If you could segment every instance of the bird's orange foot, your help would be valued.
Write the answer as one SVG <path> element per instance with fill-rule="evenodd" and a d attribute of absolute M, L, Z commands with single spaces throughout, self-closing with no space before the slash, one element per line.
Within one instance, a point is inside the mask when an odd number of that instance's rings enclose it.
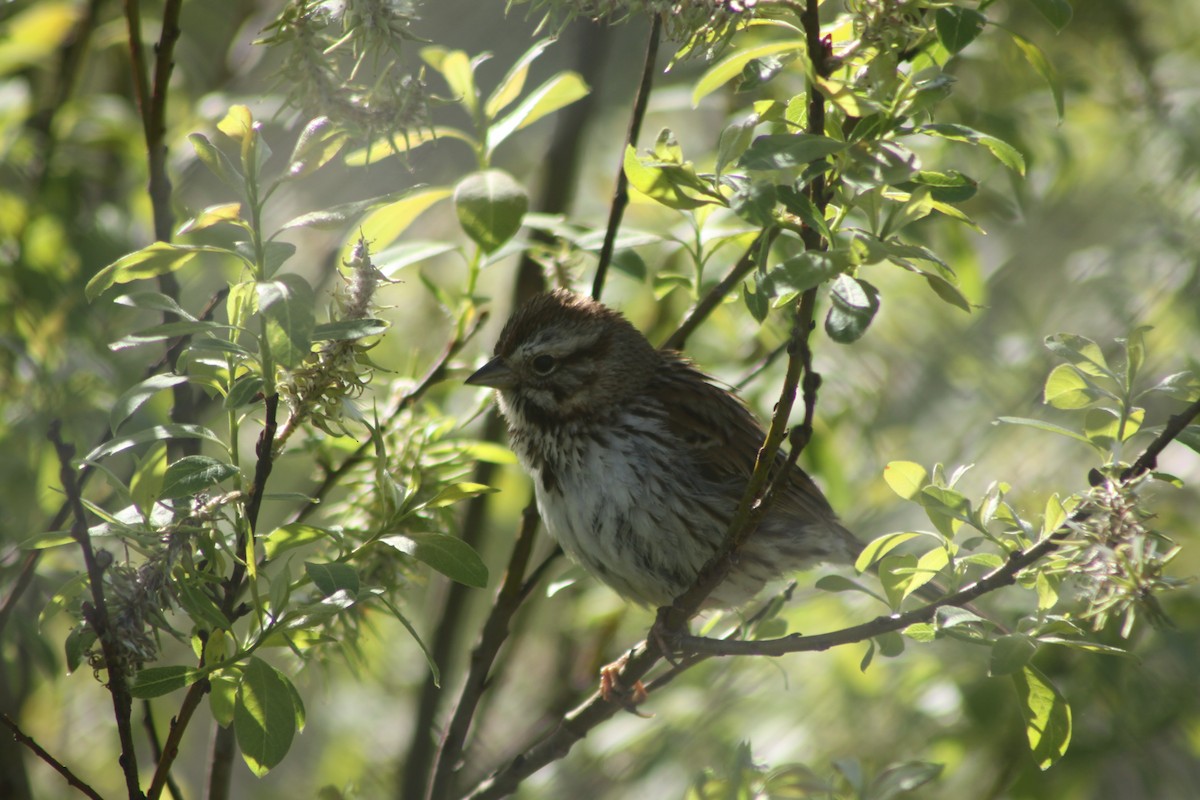
<path fill-rule="evenodd" d="M 640 680 L 636 681 L 632 687 L 626 687 L 620 682 L 619 674 L 628 662 L 628 652 L 616 661 L 601 668 L 599 692 L 602 698 L 607 701 L 619 704 L 632 713 L 645 717 L 652 716 L 638 711 L 637 706 L 645 702 L 648 698 L 648 693 Z"/>

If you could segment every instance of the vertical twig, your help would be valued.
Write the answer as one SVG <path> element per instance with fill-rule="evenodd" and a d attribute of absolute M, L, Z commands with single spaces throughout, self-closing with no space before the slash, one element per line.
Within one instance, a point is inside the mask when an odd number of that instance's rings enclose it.
<path fill-rule="evenodd" d="M 592 289 L 592 297 L 596 300 L 600 299 L 615 246 L 615 241 L 628 200 L 628 182 L 623 168 L 625 148 L 620 155 L 615 189 L 604 240 L 600 254 Z M 648 39 L 642 74 L 632 113 L 625 145 L 636 147 L 652 87 L 661 30 L 661 19 L 659 14 L 654 14 Z"/>
<path fill-rule="evenodd" d="M 103 573 L 106 563 L 102 564 L 92 546 L 84 508 L 72 464 L 75 449 L 62 440 L 59 421 L 55 421 L 51 426 L 49 437 L 55 448 L 60 464 L 60 480 L 72 513 L 71 534 L 81 549 L 89 579 L 92 601 L 83 603 L 83 615 L 96 634 L 103 655 L 108 676 L 108 687 L 112 697 L 121 751 L 119 758 L 131 800 L 139 800 L 143 797 L 140 787 L 131 723 L 132 697 L 129 692 L 125 668 L 126 662 L 114 637 L 103 588 Z M 111 561 L 111 555 L 105 553 L 106 561 Z"/>

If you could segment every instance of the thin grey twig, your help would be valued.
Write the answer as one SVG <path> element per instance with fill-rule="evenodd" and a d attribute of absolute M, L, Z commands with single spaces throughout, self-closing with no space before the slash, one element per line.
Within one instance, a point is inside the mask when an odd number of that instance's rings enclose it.
<path fill-rule="evenodd" d="M 628 200 L 628 181 L 623 168 L 625 150 L 623 147 L 619 163 L 615 189 L 606 231 L 593 282 L 592 297 L 596 300 L 600 299 L 615 246 L 615 242 Z M 653 14 L 641 78 L 632 113 L 625 145 L 636 147 L 652 87 L 662 23 L 659 14 Z"/>
<path fill-rule="evenodd" d="M 88 784 L 77 777 L 71 770 L 56 759 L 43 748 L 33 739 L 22 731 L 18 725 L 7 715 L 0 715 L 0 722 L 10 729 L 15 740 L 29 749 L 42 760 L 62 775 L 67 782 L 82 793 L 93 800 L 104 800 L 101 796 Z"/>

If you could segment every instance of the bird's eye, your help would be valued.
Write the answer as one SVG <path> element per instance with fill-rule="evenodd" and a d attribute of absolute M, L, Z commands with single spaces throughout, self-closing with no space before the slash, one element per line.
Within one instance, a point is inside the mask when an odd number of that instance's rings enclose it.
<path fill-rule="evenodd" d="M 553 356 L 546 354 L 541 354 L 532 359 L 531 365 L 534 371 L 540 375 L 547 375 L 555 369 L 556 365 L 556 361 Z"/>

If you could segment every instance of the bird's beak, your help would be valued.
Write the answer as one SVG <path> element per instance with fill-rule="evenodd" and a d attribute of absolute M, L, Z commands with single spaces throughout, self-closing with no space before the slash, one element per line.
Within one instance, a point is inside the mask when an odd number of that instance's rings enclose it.
<path fill-rule="evenodd" d="M 465 383 L 473 385 L 502 389 L 512 388 L 516 383 L 516 375 L 506 363 L 502 357 L 496 357 L 479 369 L 466 379 Z"/>

